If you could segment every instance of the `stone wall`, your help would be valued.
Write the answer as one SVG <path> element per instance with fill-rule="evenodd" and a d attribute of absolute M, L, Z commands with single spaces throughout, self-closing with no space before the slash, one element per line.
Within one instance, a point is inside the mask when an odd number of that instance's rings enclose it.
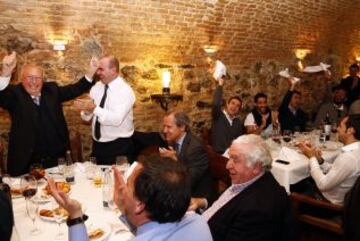
<path fill-rule="evenodd" d="M 194 133 L 210 123 L 210 105 L 215 84 L 207 71 L 206 62 L 207 55 L 203 50 L 203 45 L 216 45 L 219 49 L 217 53 L 210 57 L 221 59 L 229 68 L 225 89 L 225 97 L 238 94 L 245 100 L 244 113 L 252 108 L 252 96 L 260 90 L 268 93 L 271 106 L 277 107 L 287 87 L 285 81 L 276 74 L 285 67 L 289 67 L 291 72 L 304 79 L 300 87 L 304 96 L 304 109 L 311 113 L 321 101 L 323 84 L 322 75 L 308 75 L 297 72 L 294 48 L 308 48 L 313 52 L 304 59 L 305 65 L 317 64 L 321 61 L 331 63 L 334 79 L 339 79 L 348 63 L 354 47 L 359 48 L 357 41 L 359 34 L 357 16 L 347 13 L 355 6 L 360 4 L 358 0 L 190 0 L 57 0 L 0 0 L 0 58 L 9 50 L 18 51 L 19 65 L 29 62 L 35 62 L 43 66 L 49 81 L 56 81 L 61 85 L 73 82 L 83 74 L 91 57 L 114 53 L 121 61 L 121 73 L 134 89 L 137 99 L 134 111 L 136 128 L 143 131 L 160 130 L 162 117 L 164 113 L 157 104 L 150 101 L 150 94 L 161 92 L 161 74 L 164 69 L 169 69 L 172 74 L 171 91 L 184 95 L 184 100 L 176 106 L 185 110 L 193 120 Z M 85 150 L 89 151 L 90 127 L 82 123 L 77 112 L 71 108 L 71 103 L 66 103 L 64 108 L 70 129 L 80 130 L 86 143 Z M 52 50 L 51 40 L 64 38 L 68 43 L 63 56 Z M 2 111 L 0 121 L 0 133 L 8 131 L 9 117 Z M 15 83 L 20 70 L 18 69 L 13 81 Z M 346 41 L 346 49 L 341 45 Z"/>

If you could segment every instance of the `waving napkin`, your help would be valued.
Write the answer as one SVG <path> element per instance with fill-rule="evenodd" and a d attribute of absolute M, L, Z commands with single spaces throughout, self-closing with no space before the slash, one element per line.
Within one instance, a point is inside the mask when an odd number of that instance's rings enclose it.
<path fill-rule="evenodd" d="M 283 77 L 291 80 L 292 84 L 295 84 L 300 81 L 300 78 L 295 77 L 290 75 L 288 69 L 288 68 L 285 69 L 279 72 L 279 75 Z"/>
<path fill-rule="evenodd" d="M 308 66 L 304 68 L 303 72 L 310 73 L 315 73 L 323 71 L 327 71 L 331 72 L 327 69 L 332 66 L 321 62 L 320 63 L 320 64 L 316 66 Z"/>
<path fill-rule="evenodd" d="M 215 69 L 213 75 L 213 76 L 217 81 L 222 77 L 226 75 L 226 67 L 221 61 L 217 60 L 216 59 L 215 65 Z"/>

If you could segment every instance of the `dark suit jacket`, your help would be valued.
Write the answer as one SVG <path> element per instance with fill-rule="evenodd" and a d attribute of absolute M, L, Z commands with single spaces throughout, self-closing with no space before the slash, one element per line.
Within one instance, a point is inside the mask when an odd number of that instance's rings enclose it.
<path fill-rule="evenodd" d="M 13 225 L 14 224 L 12 208 L 11 204 L 7 195 L 2 191 L 0 191 L 0 208 L 1 212 L 0 217 L 0 236 L 1 234 L 0 240 L 8 241 L 11 237 Z"/>
<path fill-rule="evenodd" d="M 301 131 L 301 132 L 305 131 L 306 127 L 307 118 L 306 114 L 302 109 L 298 108 L 295 115 L 291 112 L 288 106 L 292 97 L 293 93 L 292 91 L 288 91 L 284 97 L 282 102 L 279 108 L 279 119 L 281 130 L 286 130 L 297 131 Z M 300 129 L 296 130 L 296 128 Z"/>
<path fill-rule="evenodd" d="M 212 111 L 212 124 L 211 131 L 212 145 L 214 150 L 219 153 L 224 153 L 226 149 L 230 147 L 232 140 L 233 140 L 242 134 L 243 130 L 243 125 L 238 117 L 234 119 L 231 126 L 224 113 L 221 106 L 222 104 L 222 94 L 223 90 L 222 86 L 218 86 L 215 91 L 214 96 Z"/>
<path fill-rule="evenodd" d="M 9 135 L 9 142 L 7 168 L 7 172 L 11 175 L 15 176 L 23 174 L 27 172 L 35 146 L 35 134 L 37 126 L 37 113 L 36 108 L 30 95 L 25 90 L 21 84 L 10 85 L 2 91 L 0 91 L 0 106 L 8 110 L 11 118 L 11 129 Z M 68 130 L 62 108 L 62 102 L 70 100 L 79 96 L 90 89 L 92 85 L 84 76 L 81 80 L 74 84 L 68 85 L 60 88 L 55 82 L 45 82 L 41 92 L 41 105 L 45 105 L 50 117 L 48 121 L 53 123 L 56 128 L 58 136 L 63 142 L 64 146 L 58 148 L 67 148 L 69 140 L 68 135 Z"/>
<path fill-rule="evenodd" d="M 248 187 L 232 199 L 220 209 L 210 218 L 208 222 L 214 241 L 279 241 L 283 240 L 290 241 L 293 239 L 284 234 L 283 231 L 289 231 L 288 225 L 291 223 L 291 217 L 290 202 L 286 192 L 276 181 L 270 172 L 266 172 L 263 176 Z"/>
<path fill-rule="evenodd" d="M 179 154 L 178 155 L 178 159 L 184 163 L 189 169 L 191 177 L 192 189 L 192 197 L 205 197 L 211 199 L 213 198 L 212 187 L 212 180 L 210 175 L 209 166 L 209 161 L 207 153 L 200 139 L 188 132 L 185 137 Z"/>

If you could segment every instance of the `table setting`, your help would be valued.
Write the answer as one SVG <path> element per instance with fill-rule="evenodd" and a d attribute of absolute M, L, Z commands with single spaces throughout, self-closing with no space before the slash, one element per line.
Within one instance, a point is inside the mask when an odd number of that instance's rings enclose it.
<path fill-rule="evenodd" d="M 35 175 L 25 175 L 17 178 L 11 177 L 4 178 L 11 188 L 15 225 L 12 240 L 16 241 L 68 240 L 68 228 L 65 222 L 68 216 L 67 211 L 59 206 L 50 194 L 46 179 L 50 178 L 54 179 L 57 187 L 74 199 L 78 200 L 82 205 L 83 212 L 90 217 L 85 223 L 90 241 L 130 240 L 134 237 L 126 225 L 119 220 L 120 212 L 112 200 L 112 192 L 113 178 L 111 166 L 96 165 L 96 161 L 91 159 L 87 162 L 83 163 L 76 163 L 72 165 L 74 176 L 74 181 L 70 182 L 66 182 L 66 167 L 63 161 L 59 159 L 59 166 L 44 170 L 43 176 L 35 178 Z M 119 156 L 116 167 L 126 175 L 130 167 L 125 158 Z"/>

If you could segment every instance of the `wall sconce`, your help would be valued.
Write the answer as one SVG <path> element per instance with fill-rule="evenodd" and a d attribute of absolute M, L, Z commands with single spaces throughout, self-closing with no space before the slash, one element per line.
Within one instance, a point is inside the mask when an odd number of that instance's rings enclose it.
<path fill-rule="evenodd" d="M 218 46 L 216 45 L 205 45 L 204 44 L 203 49 L 206 53 L 210 55 L 216 53 L 218 50 Z"/>
<path fill-rule="evenodd" d="M 311 53 L 310 49 L 295 49 L 295 55 L 298 60 L 298 64 L 297 62 L 298 68 L 301 72 L 304 68 L 302 61 L 306 56 L 307 54 Z"/>
<path fill-rule="evenodd" d="M 183 100 L 183 96 L 182 95 L 172 94 L 170 93 L 170 89 L 171 75 L 170 71 L 167 70 L 162 73 L 162 84 L 163 82 L 162 94 L 155 94 L 151 95 L 151 100 L 159 104 L 160 104 L 161 108 L 166 111 L 168 110 L 168 107 L 171 102 L 175 102 L 175 106 L 178 102 Z"/>
<path fill-rule="evenodd" d="M 360 63 L 360 56 L 356 56 L 355 59 L 358 64 Z"/>
<path fill-rule="evenodd" d="M 56 39 L 54 40 L 50 40 L 50 42 L 51 42 L 53 46 L 53 50 L 57 51 L 57 52 L 59 56 L 63 56 L 63 51 L 67 50 L 66 49 L 66 45 L 69 43 L 67 42 L 69 41 L 60 39 Z"/>

